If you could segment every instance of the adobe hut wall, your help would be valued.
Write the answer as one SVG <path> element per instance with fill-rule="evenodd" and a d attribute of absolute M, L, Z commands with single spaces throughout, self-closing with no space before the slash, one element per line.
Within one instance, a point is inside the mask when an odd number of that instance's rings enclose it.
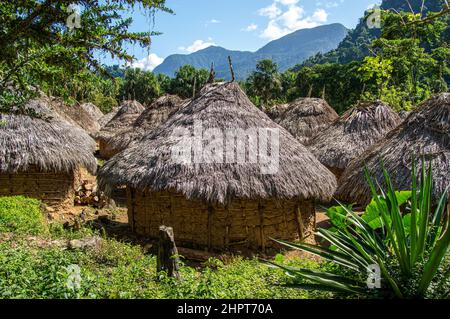
<path fill-rule="evenodd" d="M 22 171 L 15 173 L 0 173 L 0 196 L 16 196 L 21 195 L 42 200 L 42 202 L 49 206 L 56 208 L 67 205 L 73 205 L 75 176 L 73 172 L 69 173 L 59 172 L 43 172 L 39 170 L 34 166 L 32 166 L 26 171 Z"/>
<path fill-rule="evenodd" d="M 270 200 L 253 200 L 235 199 L 227 205 L 210 205 L 200 200 L 189 200 L 182 194 L 166 191 L 158 192 L 144 191 L 128 188 L 127 195 L 129 222 L 132 228 L 136 233 L 154 238 L 158 238 L 158 230 L 161 225 L 173 227 L 177 244 L 195 248 L 206 248 L 216 250 L 243 248 L 257 250 L 277 246 L 269 237 L 287 240 L 297 240 L 308 236 L 307 241 L 312 241 L 315 223 L 315 210 L 313 201 L 286 200 L 282 201 Z"/>

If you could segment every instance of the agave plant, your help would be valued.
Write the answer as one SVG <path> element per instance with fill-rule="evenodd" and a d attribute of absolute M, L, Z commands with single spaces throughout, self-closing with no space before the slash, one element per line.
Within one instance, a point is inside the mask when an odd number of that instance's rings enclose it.
<path fill-rule="evenodd" d="M 448 287 L 450 272 L 448 268 L 450 233 L 450 223 L 447 205 L 448 187 L 436 205 L 432 205 L 432 170 L 431 163 L 427 173 L 424 162 L 422 163 L 420 188 L 417 187 L 416 169 L 414 163 L 412 167 L 412 191 L 395 192 L 387 171 L 383 168 L 386 190 L 377 193 L 373 180 L 366 169 L 365 174 L 373 195 L 372 203 L 367 206 L 365 213 L 361 216 L 341 203 L 328 211 L 335 227 L 331 229 L 319 229 L 317 235 L 330 244 L 328 248 L 302 243 L 294 243 L 276 240 L 277 242 L 290 248 L 305 251 L 322 257 L 327 260 L 340 265 L 338 272 L 324 272 L 295 268 L 271 262 L 269 263 L 283 269 L 294 278 L 298 288 L 323 290 L 369 296 L 374 294 L 374 290 L 369 288 L 367 278 L 372 274 L 367 272 L 374 266 L 380 273 L 381 288 L 375 291 L 379 295 L 401 298 L 421 298 L 426 297 L 431 285 L 438 281 Z M 443 296 L 449 297 L 447 292 Z"/>

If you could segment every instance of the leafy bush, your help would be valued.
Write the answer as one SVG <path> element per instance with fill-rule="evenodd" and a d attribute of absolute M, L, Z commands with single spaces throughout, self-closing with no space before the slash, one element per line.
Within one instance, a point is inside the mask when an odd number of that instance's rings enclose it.
<path fill-rule="evenodd" d="M 332 245 L 328 248 L 304 244 L 298 244 L 279 241 L 284 245 L 316 254 L 341 266 L 337 271 L 325 272 L 302 268 L 288 267 L 274 263 L 298 279 L 308 279 L 309 283 L 299 283 L 298 286 L 310 289 L 330 290 L 363 296 L 374 296 L 405 298 L 446 298 L 450 292 L 449 261 L 450 225 L 449 216 L 444 213 L 448 194 L 448 188 L 432 211 L 432 172 L 431 163 L 427 174 L 424 163 L 422 167 L 421 186 L 418 190 L 415 166 L 413 162 L 412 192 L 395 192 L 388 173 L 384 170 L 385 182 L 387 189 L 378 195 L 373 182 L 366 169 L 366 177 L 373 193 L 373 200 L 362 217 L 343 205 L 331 209 L 329 213 L 335 229 L 330 230 L 320 229 L 317 234 Z M 378 279 L 368 275 L 368 270 L 375 266 L 380 268 L 381 289 L 368 289 L 368 278 Z M 350 270 L 343 273 L 342 269 Z"/>
<path fill-rule="evenodd" d="M 48 230 L 44 216 L 41 210 L 41 203 L 37 200 L 20 196 L 18 197 L 0 197 L 0 232 L 12 232 L 20 234 L 24 234 L 37 235 L 46 233 Z"/>

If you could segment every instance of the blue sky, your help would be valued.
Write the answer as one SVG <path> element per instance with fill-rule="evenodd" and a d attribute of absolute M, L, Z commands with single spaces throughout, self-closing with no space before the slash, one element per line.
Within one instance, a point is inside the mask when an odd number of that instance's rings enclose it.
<path fill-rule="evenodd" d="M 213 0 L 167 0 L 167 6 L 174 11 L 174 15 L 162 12 L 156 12 L 154 19 L 148 17 L 138 9 L 130 13 L 134 20 L 132 31 L 161 31 L 162 35 L 154 37 L 151 49 L 144 49 L 130 46 L 127 50 L 137 58 L 134 66 L 151 70 L 168 56 L 175 53 L 188 54 L 211 45 L 217 45 L 229 49 L 255 51 L 270 41 L 299 29 L 339 22 L 349 28 L 353 28 L 366 9 L 378 3 L 380 0 L 229 0 L 225 1 Z M 118 63 L 108 58 L 103 58 L 106 64 Z"/>

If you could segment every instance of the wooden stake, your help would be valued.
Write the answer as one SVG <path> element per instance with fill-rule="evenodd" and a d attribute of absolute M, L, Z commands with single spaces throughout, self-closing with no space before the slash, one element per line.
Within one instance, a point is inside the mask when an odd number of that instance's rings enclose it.
<path fill-rule="evenodd" d="M 197 79 L 195 75 L 194 80 L 193 87 L 193 91 L 192 98 L 195 98 L 196 90 L 196 83 Z"/>
<path fill-rule="evenodd" d="M 207 83 L 213 83 L 215 82 L 215 78 L 214 63 L 211 63 L 211 66 L 209 78 Z"/>
<path fill-rule="evenodd" d="M 173 228 L 164 226 L 160 226 L 159 231 L 159 243 L 158 247 L 157 268 L 157 272 L 166 271 L 168 276 L 179 279 L 180 275 L 178 271 L 179 267 L 179 261 L 178 252 L 177 248 L 175 244 L 174 237 Z"/>
<path fill-rule="evenodd" d="M 232 82 L 236 81 L 235 80 L 235 76 L 232 64 L 231 56 L 228 56 L 228 58 L 230 69 L 231 74 L 232 78 Z"/>

